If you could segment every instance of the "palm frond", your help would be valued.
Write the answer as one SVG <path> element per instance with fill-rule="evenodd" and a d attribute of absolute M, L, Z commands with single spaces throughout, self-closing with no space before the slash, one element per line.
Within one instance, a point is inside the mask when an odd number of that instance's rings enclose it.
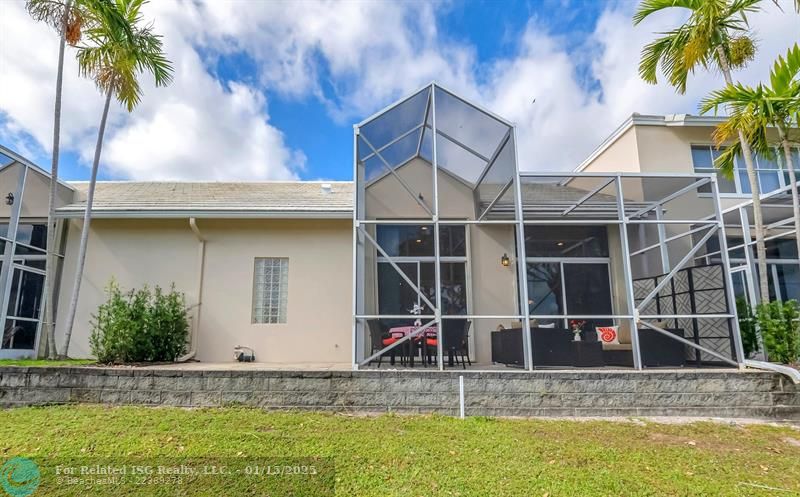
<path fill-rule="evenodd" d="M 670 38 L 665 36 L 654 41 L 646 45 L 641 52 L 641 58 L 639 66 L 639 73 L 641 78 L 645 81 L 651 84 L 657 84 L 657 79 L 658 67 L 660 62 L 664 56 L 665 52 L 668 50 L 672 43 Z"/>
<path fill-rule="evenodd" d="M 128 111 L 132 111 L 141 100 L 142 92 L 138 77 L 141 73 L 149 72 L 153 75 L 157 86 L 165 86 L 172 81 L 173 66 L 164 53 L 161 37 L 154 33 L 152 25 L 139 26 L 142 21 L 141 8 L 146 2 L 142 0 L 86 0 L 102 21 L 98 26 L 88 31 L 87 36 L 91 43 L 79 48 L 78 59 L 81 74 L 92 78 L 103 93 L 111 92 Z"/>
<path fill-rule="evenodd" d="M 765 99 L 765 89 L 760 84 L 755 88 L 738 83 L 732 85 L 728 85 L 723 89 L 714 91 L 708 96 L 701 100 L 700 109 L 700 114 L 705 114 L 713 110 L 717 114 L 719 107 L 728 107 L 728 112 L 731 116 L 735 116 L 741 113 L 750 111 L 752 106 Z"/>
<path fill-rule="evenodd" d="M 34 20 L 44 22 L 52 27 L 59 33 L 64 32 L 66 42 L 73 47 L 80 41 L 83 30 L 88 26 L 94 24 L 94 19 L 87 11 L 84 5 L 84 0 L 26 0 L 26 9 Z"/>
<path fill-rule="evenodd" d="M 785 57 L 781 55 L 777 58 L 770 73 L 770 84 L 773 91 L 779 95 L 791 95 L 793 92 L 793 82 L 797 83 L 798 78 L 800 78 L 800 47 L 796 42 L 794 46 L 788 49 Z"/>
<path fill-rule="evenodd" d="M 29 14 L 34 20 L 44 22 L 60 32 L 63 28 L 64 22 L 64 16 L 67 6 L 65 0 L 27 0 L 25 6 Z"/>
<path fill-rule="evenodd" d="M 738 17 L 747 22 L 746 15 L 749 13 L 754 13 L 760 10 L 759 4 L 761 3 L 761 0 L 733 0 L 730 4 L 727 10 L 727 15 L 731 17 Z"/>
<path fill-rule="evenodd" d="M 733 180 L 733 176 L 735 168 L 735 161 L 737 157 L 741 156 L 741 144 L 738 140 L 723 149 L 721 153 L 714 159 L 714 167 L 719 171 L 721 175 L 729 180 Z M 719 145 L 716 149 L 720 150 Z"/>
<path fill-rule="evenodd" d="M 794 0 L 793 2 L 794 8 L 796 12 L 800 13 L 800 0 Z M 779 10 L 783 10 L 781 7 L 779 0 L 772 0 L 773 3 L 777 6 Z"/>
<path fill-rule="evenodd" d="M 684 8 L 692 10 L 698 7 L 702 0 L 643 0 L 639 5 L 633 17 L 634 26 L 640 23 L 646 18 L 651 15 L 662 10 L 675 7 Z"/>
<path fill-rule="evenodd" d="M 690 11 L 689 19 L 685 23 L 666 33 L 660 33 L 660 37 L 645 46 L 642 51 L 639 67 L 640 76 L 649 83 L 656 83 L 659 66 L 670 83 L 680 93 L 685 93 L 688 78 L 698 67 L 707 68 L 713 65 L 720 67 L 742 67 L 754 57 L 755 44 L 751 35 L 746 15 L 759 10 L 759 0 L 642 0 L 633 17 L 634 24 L 638 24 L 651 15 L 670 8 L 683 8 Z M 725 61 L 721 60 L 720 50 L 725 56 Z"/>

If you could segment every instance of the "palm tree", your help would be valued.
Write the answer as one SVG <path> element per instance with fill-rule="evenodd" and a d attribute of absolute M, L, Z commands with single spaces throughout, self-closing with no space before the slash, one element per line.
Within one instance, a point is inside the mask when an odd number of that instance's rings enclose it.
<path fill-rule="evenodd" d="M 634 24 L 638 24 L 650 15 L 674 7 L 687 9 L 691 15 L 685 23 L 645 46 L 642 53 L 639 69 L 640 76 L 647 82 L 653 84 L 657 83 L 657 70 L 660 65 L 670 83 L 680 94 L 685 93 L 688 76 L 699 67 L 720 70 L 727 85 L 733 85 L 731 70 L 742 67 L 755 56 L 755 45 L 750 33 L 746 15 L 758 11 L 760 0 L 643 0 L 633 18 Z M 768 299 L 768 283 L 762 212 L 757 179 L 753 164 L 752 153 L 749 142 L 742 131 L 737 132 L 752 194 L 761 298 Z"/>
<path fill-rule="evenodd" d="M 54 250 L 55 238 L 55 207 L 58 185 L 58 175 L 60 140 L 61 102 L 63 79 L 63 68 L 65 44 L 75 45 L 80 41 L 82 27 L 87 19 L 86 12 L 80 1 L 66 0 L 27 0 L 26 8 L 33 19 L 47 23 L 57 30 L 60 35 L 54 107 L 54 125 L 50 184 L 48 204 L 47 233 L 45 271 L 45 317 L 44 322 L 47 339 L 47 356 L 51 359 L 56 358 L 54 301 L 55 295 L 55 280 L 54 276 L 55 264 Z"/>
<path fill-rule="evenodd" d="M 786 57 L 779 56 L 774 64 L 770 74 L 770 86 L 759 84 L 754 88 L 740 84 L 730 85 L 721 90 L 713 92 L 701 102 L 701 113 L 707 113 L 713 109 L 715 113 L 720 106 L 726 107 L 730 117 L 726 122 L 718 126 L 714 133 L 714 140 L 718 148 L 739 132 L 744 133 L 751 147 L 763 157 L 771 157 L 776 155 L 774 143 L 768 136 L 768 126 L 777 129 L 778 141 L 789 176 L 791 188 L 796 244 L 800 255 L 800 201 L 791 150 L 791 133 L 796 132 L 792 127 L 797 125 L 800 114 L 800 46 L 796 44 L 787 51 Z M 740 143 L 736 143 L 724 151 L 717 159 L 715 164 L 726 176 L 733 175 L 734 159 L 741 151 Z"/>
<path fill-rule="evenodd" d="M 101 22 L 86 33 L 90 44 L 79 47 L 78 60 L 81 74 L 94 80 L 98 88 L 106 96 L 99 128 L 87 197 L 72 295 L 66 323 L 65 341 L 62 355 L 67 356 L 74 323 L 85 260 L 94 194 L 103 140 L 110 103 L 113 95 L 130 113 L 141 100 L 142 91 L 137 77 L 146 71 L 153 75 L 156 86 L 166 86 L 172 81 L 172 65 L 163 52 L 161 37 L 153 32 L 152 25 L 142 26 L 142 16 L 140 10 L 147 0 L 118 0 L 111 2 L 104 0 L 95 0 L 93 5 Z"/>

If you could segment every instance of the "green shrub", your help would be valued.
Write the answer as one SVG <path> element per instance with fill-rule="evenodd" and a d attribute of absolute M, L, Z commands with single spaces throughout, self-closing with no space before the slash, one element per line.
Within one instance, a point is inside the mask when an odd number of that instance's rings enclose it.
<path fill-rule="evenodd" d="M 100 363 L 154 362 L 173 361 L 185 353 L 189 328 L 184 295 L 176 291 L 173 285 L 168 293 L 157 286 L 152 290 L 146 286 L 138 290 L 122 291 L 113 279 L 107 287 L 108 300 L 98 307 L 97 313 L 93 317 L 90 341 L 91 350 Z"/>
<path fill-rule="evenodd" d="M 757 352 L 759 348 L 756 326 L 756 319 L 751 308 L 744 297 L 740 297 L 736 299 L 736 304 L 738 320 L 745 357 L 751 357 L 753 353 Z"/>
<path fill-rule="evenodd" d="M 770 361 L 788 364 L 795 362 L 800 358 L 800 322 L 798 322 L 798 303 L 794 299 L 783 303 L 776 301 L 759 304 L 756 311 L 757 319 L 768 357 Z"/>

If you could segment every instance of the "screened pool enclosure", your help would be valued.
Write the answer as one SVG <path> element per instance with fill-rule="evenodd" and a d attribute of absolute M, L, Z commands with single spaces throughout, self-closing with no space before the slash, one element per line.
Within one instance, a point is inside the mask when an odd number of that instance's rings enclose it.
<path fill-rule="evenodd" d="M 511 123 L 433 82 L 354 127 L 354 198 L 353 367 L 493 369 L 511 367 L 527 370 L 543 368 L 676 367 L 736 366 L 743 363 L 716 178 L 714 174 L 667 174 L 531 172 L 519 171 L 516 128 Z M 712 238 L 722 249 L 720 258 L 711 263 L 696 264 Z M 521 166 L 530 171 L 547 169 L 532 156 Z"/>

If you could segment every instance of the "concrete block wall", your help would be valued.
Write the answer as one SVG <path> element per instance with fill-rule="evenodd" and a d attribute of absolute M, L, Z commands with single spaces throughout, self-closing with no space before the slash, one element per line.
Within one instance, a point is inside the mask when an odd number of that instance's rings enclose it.
<path fill-rule="evenodd" d="M 0 370 L 0 407 L 50 404 L 93 403 L 128 405 L 199 407 L 243 405 L 271 409 L 296 409 L 368 412 L 396 412 L 457 414 L 459 403 L 458 377 L 464 375 L 466 415 L 509 416 L 672 416 L 763 417 L 781 419 L 800 419 L 800 389 L 782 376 L 765 372 L 714 371 L 576 372 L 490 372 L 360 371 L 356 372 L 238 371 L 135 368 L 28 368 L 4 367 Z"/>

